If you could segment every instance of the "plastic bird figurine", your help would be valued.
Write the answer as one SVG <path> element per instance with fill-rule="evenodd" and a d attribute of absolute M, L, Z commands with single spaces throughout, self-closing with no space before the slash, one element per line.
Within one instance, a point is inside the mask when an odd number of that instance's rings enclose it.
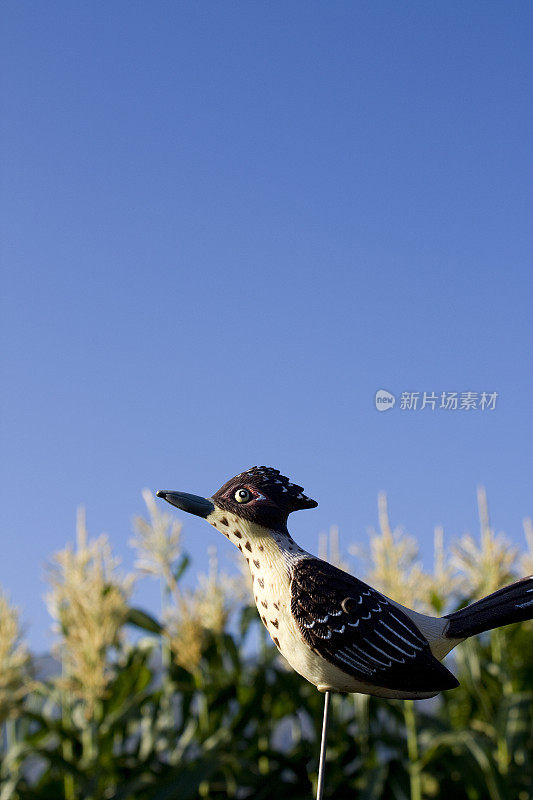
<path fill-rule="evenodd" d="M 322 796 L 323 773 L 329 692 L 357 692 L 389 698 L 428 698 L 458 685 L 457 678 L 440 662 L 449 651 L 469 636 L 511 623 L 533 618 L 533 577 L 524 578 L 458 611 L 440 618 L 418 613 L 397 603 L 358 579 L 301 549 L 292 538 L 287 529 L 288 515 L 295 510 L 315 508 L 318 503 L 304 495 L 302 487 L 292 483 L 273 468 L 255 467 L 229 480 L 210 499 L 176 491 L 161 490 L 157 494 L 179 509 L 202 517 L 237 546 L 248 563 L 252 577 L 255 602 L 262 620 L 277 648 L 296 671 L 326 694 L 317 798 Z"/>

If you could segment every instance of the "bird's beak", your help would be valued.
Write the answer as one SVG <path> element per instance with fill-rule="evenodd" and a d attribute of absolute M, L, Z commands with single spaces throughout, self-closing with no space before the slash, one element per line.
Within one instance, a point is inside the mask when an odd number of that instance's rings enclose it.
<path fill-rule="evenodd" d="M 159 490 L 156 495 L 162 498 L 179 509 L 192 514 L 205 518 L 215 510 L 215 507 L 211 500 L 195 495 L 187 493 L 168 490 Z"/>

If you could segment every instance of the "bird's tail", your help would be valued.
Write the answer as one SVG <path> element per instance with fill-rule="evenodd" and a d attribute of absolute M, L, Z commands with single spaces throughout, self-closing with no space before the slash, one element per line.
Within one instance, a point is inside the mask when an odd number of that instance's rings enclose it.
<path fill-rule="evenodd" d="M 532 619 L 533 617 L 533 576 L 529 576 L 511 584 L 445 617 L 450 620 L 446 633 L 447 638 L 453 638 L 462 639 L 489 630 L 512 623 Z"/>

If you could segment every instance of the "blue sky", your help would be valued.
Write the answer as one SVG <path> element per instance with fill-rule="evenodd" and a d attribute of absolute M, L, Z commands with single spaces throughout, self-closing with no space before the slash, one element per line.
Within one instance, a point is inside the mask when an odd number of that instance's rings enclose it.
<path fill-rule="evenodd" d="M 292 531 L 304 546 L 315 551 L 319 531 L 338 523 L 342 542 L 365 541 L 367 529 L 376 522 L 376 492 L 387 490 L 392 518 L 419 538 L 428 559 L 434 524 L 444 524 L 447 540 L 477 526 L 475 486 L 486 485 L 494 524 L 519 543 L 523 516 L 533 514 L 531 167 L 532 122 L 530 33 L 533 14 L 530 3 L 188 2 L 12 2 L 2 4 L 2 419 L 2 551 L 0 583 L 22 609 L 30 641 L 37 650 L 50 645 L 49 620 L 43 602 L 43 565 L 74 536 L 76 507 L 86 505 L 90 533 L 106 532 L 128 568 L 131 517 L 143 511 L 141 488 L 174 488 L 209 495 L 229 477 L 254 464 L 277 466 L 320 502 L 318 510 L 293 515 Z M 392 391 L 497 391 L 495 411 L 374 410 L 374 394 L 380 387 Z M 223 564 L 231 564 L 232 548 L 199 519 L 187 518 L 183 538 L 198 570 L 205 566 L 207 545 L 217 543 Z M 157 588 L 140 586 L 137 601 L 156 609 Z"/>

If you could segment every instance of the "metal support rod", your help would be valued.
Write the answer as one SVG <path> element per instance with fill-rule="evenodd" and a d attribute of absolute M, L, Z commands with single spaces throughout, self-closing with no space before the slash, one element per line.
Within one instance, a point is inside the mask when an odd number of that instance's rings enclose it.
<path fill-rule="evenodd" d="M 316 800 L 322 800 L 323 796 L 323 791 L 325 768 L 325 761 L 327 742 L 327 732 L 329 713 L 330 692 L 326 690 L 324 697 L 324 708 L 321 741 L 320 752 L 317 791 L 317 795 Z"/>

